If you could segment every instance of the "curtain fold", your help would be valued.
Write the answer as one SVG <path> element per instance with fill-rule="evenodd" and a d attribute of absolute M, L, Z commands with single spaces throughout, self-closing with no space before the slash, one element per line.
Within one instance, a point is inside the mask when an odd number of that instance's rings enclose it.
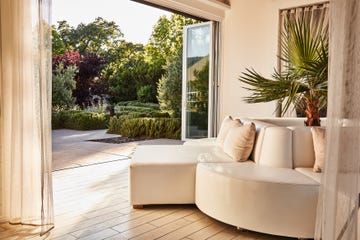
<path fill-rule="evenodd" d="M 360 106 L 359 102 L 360 84 L 360 2 L 357 0 L 332 0 L 330 6 L 330 47 L 328 107 L 327 130 L 326 129 L 327 147 L 325 169 L 320 190 L 315 239 L 338 240 L 348 240 L 357 239 L 357 234 L 359 198 L 359 164 L 360 150 L 359 146 L 360 134 Z"/>
<path fill-rule="evenodd" d="M 41 225 L 43 234 L 53 227 L 53 218 L 51 168 L 51 37 L 50 18 L 51 0 L 1 0 L 0 5 L 0 66 L 0 138 L 1 147 L 0 158 L 1 183 L 0 194 L 0 220 L 15 224 Z"/>

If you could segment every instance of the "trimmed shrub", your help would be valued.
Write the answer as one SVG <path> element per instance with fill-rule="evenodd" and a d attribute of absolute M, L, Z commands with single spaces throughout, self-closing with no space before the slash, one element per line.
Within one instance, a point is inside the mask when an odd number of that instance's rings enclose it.
<path fill-rule="evenodd" d="M 153 118 L 168 118 L 170 117 L 169 113 L 160 111 L 143 112 L 135 111 L 129 111 L 125 110 L 127 111 L 122 111 L 116 114 L 117 117 L 130 118 L 146 118 L 144 117 Z"/>
<path fill-rule="evenodd" d="M 65 111 L 53 112 L 52 115 L 52 128 L 55 129 L 62 129 L 60 128 L 79 130 L 88 130 L 107 129 L 107 123 L 109 120 L 109 116 L 102 113 L 98 113 L 82 111 L 69 111 L 63 110 Z"/>
<path fill-rule="evenodd" d="M 117 113 L 121 113 L 125 111 L 128 112 L 133 112 L 144 113 L 153 111 L 153 109 L 151 108 L 142 107 L 134 106 L 116 106 L 115 110 Z"/>
<path fill-rule="evenodd" d="M 111 117 L 109 124 L 109 133 L 118 134 L 122 135 L 123 137 L 136 138 L 141 138 L 148 139 L 159 138 L 180 139 L 181 129 L 181 120 L 177 118 L 133 118 L 115 117 Z"/>
<path fill-rule="evenodd" d="M 149 108 L 155 110 L 159 110 L 160 108 L 159 104 L 155 103 L 145 103 L 137 101 L 124 101 L 116 104 L 116 106 L 126 106 L 130 107 L 131 106 L 136 107 Z"/>
<path fill-rule="evenodd" d="M 130 101 L 126 102 L 121 102 L 117 104 L 115 108 L 116 116 L 119 117 L 126 117 L 124 116 L 131 118 L 142 118 L 146 117 L 153 118 L 153 117 L 158 118 L 169 118 L 170 116 L 167 112 L 161 111 L 159 105 L 154 103 L 143 103 L 136 101 Z"/>

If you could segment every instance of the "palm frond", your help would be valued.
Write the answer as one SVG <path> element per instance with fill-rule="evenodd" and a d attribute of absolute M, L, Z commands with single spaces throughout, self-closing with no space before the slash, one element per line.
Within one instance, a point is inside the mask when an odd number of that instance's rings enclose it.
<path fill-rule="evenodd" d="M 250 91 L 252 93 L 250 96 L 244 97 L 244 101 L 248 103 L 256 103 L 267 102 L 280 99 L 285 101 L 283 112 L 287 111 L 290 105 L 297 97 L 297 95 L 308 91 L 307 86 L 298 81 L 292 76 L 288 74 L 282 74 L 276 71 L 272 76 L 274 79 L 269 79 L 264 77 L 253 69 L 246 69 L 239 78 L 242 83 L 247 84 L 243 88 Z"/>
<path fill-rule="evenodd" d="M 327 100 L 328 57 L 328 21 L 320 21 L 313 25 L 308 19 L 303 18 L 293 19 L 287 18 L 284 22 L 284 31 L 282 32 L 281 51 L 281 55 L 280 59 L 284 64 L 285 69 L 280 73 L 275 70 L 271 79 L 264 77 L 253 69 L 248 69 L 240 75 L 239 80 L 246 85 L 242 87 L 252 93 L 248 96 L 244 97 L 244 101 L 248 103 L 254 103 L 267 102 L 280 99 L 283 103 L 282 114 L 288 110 L 292 104 L 296 107 L 304 103 L 303 99 L 305 95 L 313 99 L 318 99 L 320 108 L 326 106 Z"/>

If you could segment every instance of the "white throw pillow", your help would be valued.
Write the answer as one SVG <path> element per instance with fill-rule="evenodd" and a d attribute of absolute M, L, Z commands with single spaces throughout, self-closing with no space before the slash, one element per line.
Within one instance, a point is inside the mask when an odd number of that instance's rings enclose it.
<path fill-rule="evenodd" d="M 313 167 L 313 171 L 316 172 L 322 172 L 324 168 L 325 159 L 326 135 L 325 128 L 317 127 L 312 127 L 311 130 L 313 138 L 314 149 L 315 153 L 315 162 Z"/>
<path fill-rule="evenodd" d="M 254 122 L 246 125 L 238 124 L 235 125 L 230 128 L 226 138 L 224 142 L 224 146 L 223 148 L 224 152 L 234 159 L 236 161 L 242 162 L 248 160 L 253 148 L 254 143 L 255 139 L 256 130 Z"/>
<path fill-rule="evenodd" d="M 218 135 L 216 139 L 216 145 L 222 148 L 223 148 L 224 142 L 228 134 L 230 129 L 234 126 L 239 124 L 242 125 L 241 121 L 238 119 L 232 120 L 234 119 L 230 116 L 226 116 L 228 117 L 225 117 L 221 124 L 221 126 Z"/>

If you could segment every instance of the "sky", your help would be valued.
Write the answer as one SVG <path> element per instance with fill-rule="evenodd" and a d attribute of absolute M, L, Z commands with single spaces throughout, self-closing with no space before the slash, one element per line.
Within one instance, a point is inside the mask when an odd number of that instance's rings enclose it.
<path fill-rule="evenodd" d="M 153 26 L 155 25 L 160 16 L 166 15 L 167 16 L 171 16 L 170 12 L 165 11 L 128 0 L 52 0 L 52 24 L 56 24 L 57 21 L 66 20 L 71 26 L 75 27 L 80 23 L 88 23 L 94 21 L 96 17 L 101 17 L 109 21 L 115 21 L 124 35 L 125 40 L 130 42 L 146 44 L 151 34 Z"/>

